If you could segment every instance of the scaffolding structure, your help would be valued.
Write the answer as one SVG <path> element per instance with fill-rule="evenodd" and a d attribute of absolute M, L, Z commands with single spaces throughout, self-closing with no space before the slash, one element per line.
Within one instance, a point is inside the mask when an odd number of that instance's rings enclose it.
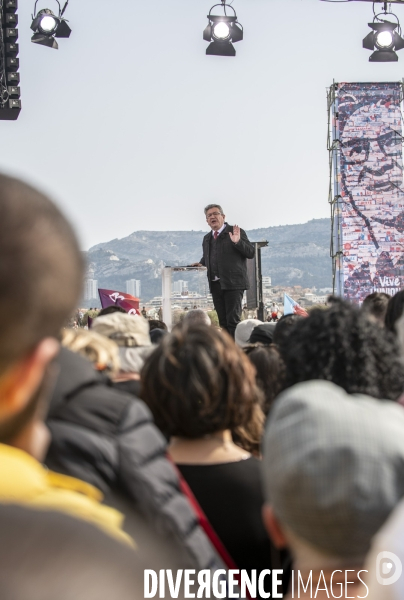
<path fill-rule="evenodd" d="M 327 148 L 329 155 L 329 180 L 328 201 L 330 206 L 331 214 L 330 256 L 332 261 L 332 282 L 333 294 L 343 296 L 344 287 L 342 263 L 343 253 L 341 220 L 342 216 L 341 177 L 340 170 L 340 147 L 338 117 L 338 84 L 334 82 L 327 90 L 327 108 L 328 116 L 327 139 Z"/>

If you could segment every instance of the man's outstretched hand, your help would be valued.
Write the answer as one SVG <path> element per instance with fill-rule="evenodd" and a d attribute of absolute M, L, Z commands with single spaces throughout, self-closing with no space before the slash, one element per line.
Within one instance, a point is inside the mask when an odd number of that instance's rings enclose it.
<path fill-rule="evenodd" d="M 193 263 L 188 266 L 192 267 L 200 267 L 204 266 L 202 264 L 198 262 L 199 263 Z"/>
<path fill-rule="evenodd" d="M 233 243 L 238 243 L 240 239 L 240 228 L 238 225 L 234 225 L 233 228 L 233 233 L 229 233 L 230 238 Z"/>

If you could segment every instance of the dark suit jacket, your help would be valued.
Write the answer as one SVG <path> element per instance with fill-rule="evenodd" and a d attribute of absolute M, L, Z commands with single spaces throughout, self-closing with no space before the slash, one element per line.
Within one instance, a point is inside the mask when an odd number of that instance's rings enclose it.
<path fill-rule="evenodd" d="M 240 240 L 236 245 L 230 240 L 229 232 L 233 233 L 233 226 L 226 224 L 226 227 L 218 237 L 216 241 L 218 245 L 218 268 L 221 288 L 222 290 L 249 289 L 249 282 L 247 274 L 247 259 L 252 259 L 254 256 L 254 246 L 250 243 L 244 230 L 240 228 Z M 207 274 L 210 287 L 211 285 L 210 264 L 209 255 L 212 232 L 204 236 L 202 245 L 203 249 L 203 254 L 200 263 L 208 269 Z"/>

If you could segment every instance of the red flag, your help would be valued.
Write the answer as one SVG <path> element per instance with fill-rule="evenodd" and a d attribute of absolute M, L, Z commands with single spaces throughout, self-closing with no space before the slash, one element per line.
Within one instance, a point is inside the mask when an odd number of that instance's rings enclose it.
<path fill-rule="evenodd" d="M 110 306 L 118 306 L 122 308 L 129 314 L 135 314 L 140 315 L 139 304 L 139 299 L 129 294 L 122 292 L 112 290 L 102 289 L 98 289 L 99 294 L 102 307 L 103 308 Z"/>
<path fill-rule="evenodd" d="M 308 312 L 297 303 L 294 307 L 294 314 L 300 315 L 301 316 L 306 317 L 308 316 Z"/>

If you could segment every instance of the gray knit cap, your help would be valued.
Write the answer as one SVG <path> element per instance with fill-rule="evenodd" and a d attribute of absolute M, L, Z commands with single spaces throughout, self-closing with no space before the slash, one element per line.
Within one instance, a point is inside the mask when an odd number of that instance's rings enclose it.
<path fill-rule="evenodd" d="M 344 557 L 362 557 L 368 551 L 371 539 L 385 521 L 391 511 L 404 495 L 404 408 L 395 402 L 378 400 L 362 395 L 349 395 L 342 389 L 327 381 L 312 381 L 296 385 L 281 394 L 273 407 L 264 438 L 263 477 L 266 498 L 281 523 L 316 548 L 332 555 Z"/>

